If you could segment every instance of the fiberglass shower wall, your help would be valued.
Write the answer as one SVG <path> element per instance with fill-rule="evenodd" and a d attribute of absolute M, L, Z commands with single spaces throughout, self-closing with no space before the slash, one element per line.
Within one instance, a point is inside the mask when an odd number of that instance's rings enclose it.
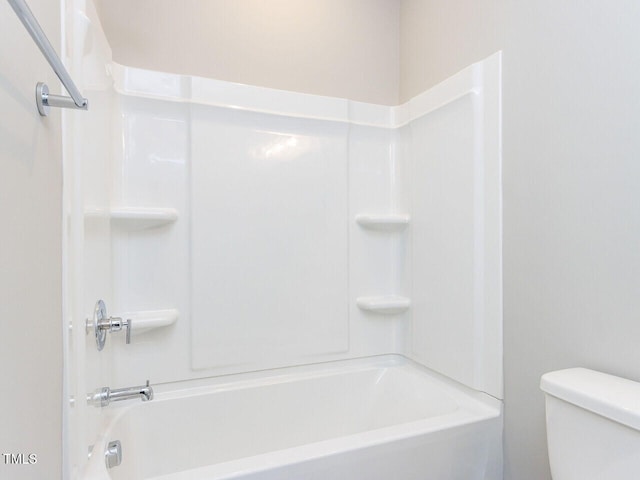
<path fill-rule="evenodd" d="M 499 91 L 500 54 L 467 69 L 404 105 L 393 108 L 111 65 L 118 99 L 121 148 L 115 156 L 113 206 L 119 216 L 112 220 L 115 308 L 134 318 L 133 345 L 113 343 L 117 384 L 138 383 L 141 375 L 162 382 L 386 353 L 401 353 L 474 388 L 501 396 L 501 359 Z M 148 222 L 136 222 L 135 216 L 147 218 Z"/>
<path fill-rule="evenodd" d="M 116 345 L 115 370 L 121 373 L 117 383 L 130 384 L 143 369 L 155 381 L 169 381 L 393 352 L 400 348 L 403 313 L 381 317 L 356 307 L 357 297 L 407 293 L 408 283 L 401 256 L 405 255 L 406 232 L 393 233 L 367 230 L 354 221 L 363 212 L 388 214 L 403 208 L 396 151 L 397 133 L 387 126 L 353 125 L 347 116 L 350 102 L 133 69 L 114 65 L 114 73 L 121 111 L 122 149 L 117 161 L 114 198 L 120 210 L 140 208 L 158 212 L 175 211 L 177 219 L 142 230 L 130 231 L 113 227 L 116 307 L 149 328 L 133 328 L 133 346 Z M 226 96 L 245 94 L 265 98 L 269 108 L 228 108 Z M 175 312 L 171 323 L 153 325 L 145 320 L 154 312 Z M 284 101 L 291 105 L 309 101 L 304 112 L 275 110 Z M 329 119 L 316 118 L 318 105 L 330 111 Z M 140 94 L 151 85 L 159 86 L 153 90 Z M 214 97 L 205 102 L 193 97 Z M 174 100 L 188 96 L 188 102 Z"/>

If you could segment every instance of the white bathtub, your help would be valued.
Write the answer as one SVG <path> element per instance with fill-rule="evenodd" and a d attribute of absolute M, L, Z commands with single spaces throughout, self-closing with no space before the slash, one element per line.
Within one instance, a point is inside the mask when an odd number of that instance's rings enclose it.
<path fill-rule="evenodd" d="M 123 480 L 146 479 L 167 480 L 206 479 L 299 480 L 496 480 L 501 478 L 501 402 L 436 375 L 400 356 L 383 356 L 371 358 L 221 377 L 204 381 L 157 386 L 154 400 L 144 403 L 135 401 L 107 407 L 112 413 L 104 435 L 96 444 L 84 478 Z M 121 440 L 123 460 L 120 466 L 107 470 L 104 461 L 105 445 L 112 440 Z"/>

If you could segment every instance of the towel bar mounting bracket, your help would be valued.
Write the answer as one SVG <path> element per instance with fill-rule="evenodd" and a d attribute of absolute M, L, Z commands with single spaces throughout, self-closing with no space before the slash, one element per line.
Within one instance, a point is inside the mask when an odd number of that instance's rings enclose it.
<path fill-rule="evenodd" d="M 88 100 L 85 98 L 82 105 L 78 106 L 71 97 L 55 95 L 49 93 L 48 86 L 42 82 L 38 82 L 36 86 L 36 102 L 39 114 L 46 117 L 49 113 L 51 107 L 68 108 L 86 110 L 88 109 Z"/>

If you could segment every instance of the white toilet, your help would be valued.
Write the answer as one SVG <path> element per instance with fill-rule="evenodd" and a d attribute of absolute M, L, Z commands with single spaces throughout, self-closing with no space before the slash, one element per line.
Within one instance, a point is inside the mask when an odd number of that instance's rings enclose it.
<path fill-rule="evenodd" d="M 640 383 L 582 368 L 573 368 L 547 373 L 541 377 L 541 389 L 545 392 L 548 447 L 552 476 L 554 480 L 640 480 Z"/>

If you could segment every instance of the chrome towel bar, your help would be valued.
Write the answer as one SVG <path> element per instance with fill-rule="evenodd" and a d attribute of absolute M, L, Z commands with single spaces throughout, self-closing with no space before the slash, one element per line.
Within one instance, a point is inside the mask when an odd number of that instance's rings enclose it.
<path fill-rule="evenodd" d="M 86 110 L 88 109 L 88 100 L 84 98 L 73 81 L 33 14 L 24 0 L 7 0 L 35 42 L 70 95 L 70 97 L 49 94 L 48 86 L 40 81 L 36 87 L 36 102 L 40 115 L 45 116 L 49 113 L 49 107 L 72 108 Z"/>

